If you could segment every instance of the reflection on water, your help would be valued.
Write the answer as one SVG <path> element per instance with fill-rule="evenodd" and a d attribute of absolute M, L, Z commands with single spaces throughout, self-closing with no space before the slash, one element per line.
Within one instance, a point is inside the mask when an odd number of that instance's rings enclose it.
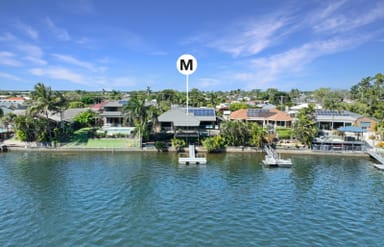
<path fill-rule="evenodd" d="M 208 164 L 203 167 L 182 167 L 177 165 L 177 155 L 170 153 L 56 153 L 11 152 L 0 155 L 0 242 L 2 246 L 77 246 L 81 245 L 112 246 L 327 246 L 331 245 L 348 246 L 383 246 L 384 238 L 381 233 L 384 229 L 384 173 L 374 169 L 367 158 L 299 155 L 291 157 L 295 165 L 290 169 L 268 169 L 261 166 L 262 154 L 208 154 Z"/>

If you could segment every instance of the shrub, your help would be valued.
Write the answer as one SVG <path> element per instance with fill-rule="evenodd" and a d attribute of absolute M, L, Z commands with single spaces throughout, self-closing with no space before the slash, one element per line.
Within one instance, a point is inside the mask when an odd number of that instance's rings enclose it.
<path fill-rule="evenodd" d="M 167 151 L 167 146 L 165 142 L 160 141 L 156 141 L 154 145 L 158 152 L 161 151 Z"/>
<path fill-rule="evenodd" d="M 172 145 L 176 150 L 177 152 L 181 151 L 182 148 L 186 146 L 186 143 L 184 139 L 173 138 L 171 141 Z"/>
<path fill-rule="evenodd" d="M 207 149 L 207 151 L 211 153 L 214 152 L 220 152 L 225 146 L 225 142 L 224 138 L 219 135 L 216 136 L 207 138 L 206 139 L 202 141 L 203 146 Z"/>

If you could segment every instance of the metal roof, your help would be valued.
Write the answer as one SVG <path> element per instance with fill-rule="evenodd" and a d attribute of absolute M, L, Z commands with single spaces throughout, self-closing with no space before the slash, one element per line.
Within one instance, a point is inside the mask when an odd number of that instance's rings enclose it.
<path fill-rule="evenodd" d="M 334 122 L 340 121 L 353 122 L 357 120 L 359 118 L 363 116 L 352 112 L 347 111 L 343 111 L 327 110 L 317 110 L 316 113 L 316 118 L 318 122 L 325 121 L 329 121 L 329 122 L 333 121 Z"/>
<path fill-rule="evenodd" d="M 170 110 L 162 114 L 158 117 L 159 122 L 173 122 L 174 126 L 178 126 L 193 127 L 199 126 L 201 121 L 216 121 L 216 116 L 215 112 L 213 108 L 193 108 L 193 107 L 188 109 L 189 114 L 187 114 L 186 108 L 173 108 Z"/>

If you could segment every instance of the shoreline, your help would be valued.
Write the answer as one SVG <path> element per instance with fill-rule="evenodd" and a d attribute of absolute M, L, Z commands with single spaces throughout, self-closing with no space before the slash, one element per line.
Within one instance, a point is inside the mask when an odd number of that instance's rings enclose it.
<path fill-rule="evenodd" d="M 140 148 L 136 147 L 122 148 L 113 148 L 109 147 L 105 148 L 100 147 L 98 148 L 86 148 L 80 147 L 76 148 L 72 147 L 68 148 L 62 147 L 53 148 L 55 147 L 31 147 L 19 145 L 11 144 L 7 144 L 3 143 L 8 147 L 9 152 L 15 151 L 19 152 L 23 151 L 30 152 L 90 152 L 106 152 L 110 153 L 119 152 L 165 152 L 163 151 L 159 151 L 153 147 L 146 147 Z M 338 156 L 344 156 L 367 157 L 371 156 L 367 153 L 362 151 L 351 151 L 347 152 L 335 151 L 329 152 L 320 151 L 316 151 L 308 149 L 279 149 L 279 148 L 275 150 L 279 154 L 309 155 L 315 155 Z M 260 153 L 265 152 L 261 149 L 249 147 L 228 147 L 223 151 L 219 153 L 223 154 L 228 153 Z M 202 146 L 196 146 L 196 152 L 208 153 Z M 177 153 L 174 148 L 170 147 L 165 153 Z"/>

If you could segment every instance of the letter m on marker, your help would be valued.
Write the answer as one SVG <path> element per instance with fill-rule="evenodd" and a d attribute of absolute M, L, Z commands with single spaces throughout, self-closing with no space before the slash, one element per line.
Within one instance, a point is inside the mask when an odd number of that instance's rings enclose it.
<path fill-rule="evenodd" d="M 181 59 L 180 62 L 180 70 L 185 70 L 189 71 L 188 70 L 192 71 L 193 69 L 193 60 L 191 59 L 190 58 L 186 64 L 186 61 L 183 59 Z"/>

